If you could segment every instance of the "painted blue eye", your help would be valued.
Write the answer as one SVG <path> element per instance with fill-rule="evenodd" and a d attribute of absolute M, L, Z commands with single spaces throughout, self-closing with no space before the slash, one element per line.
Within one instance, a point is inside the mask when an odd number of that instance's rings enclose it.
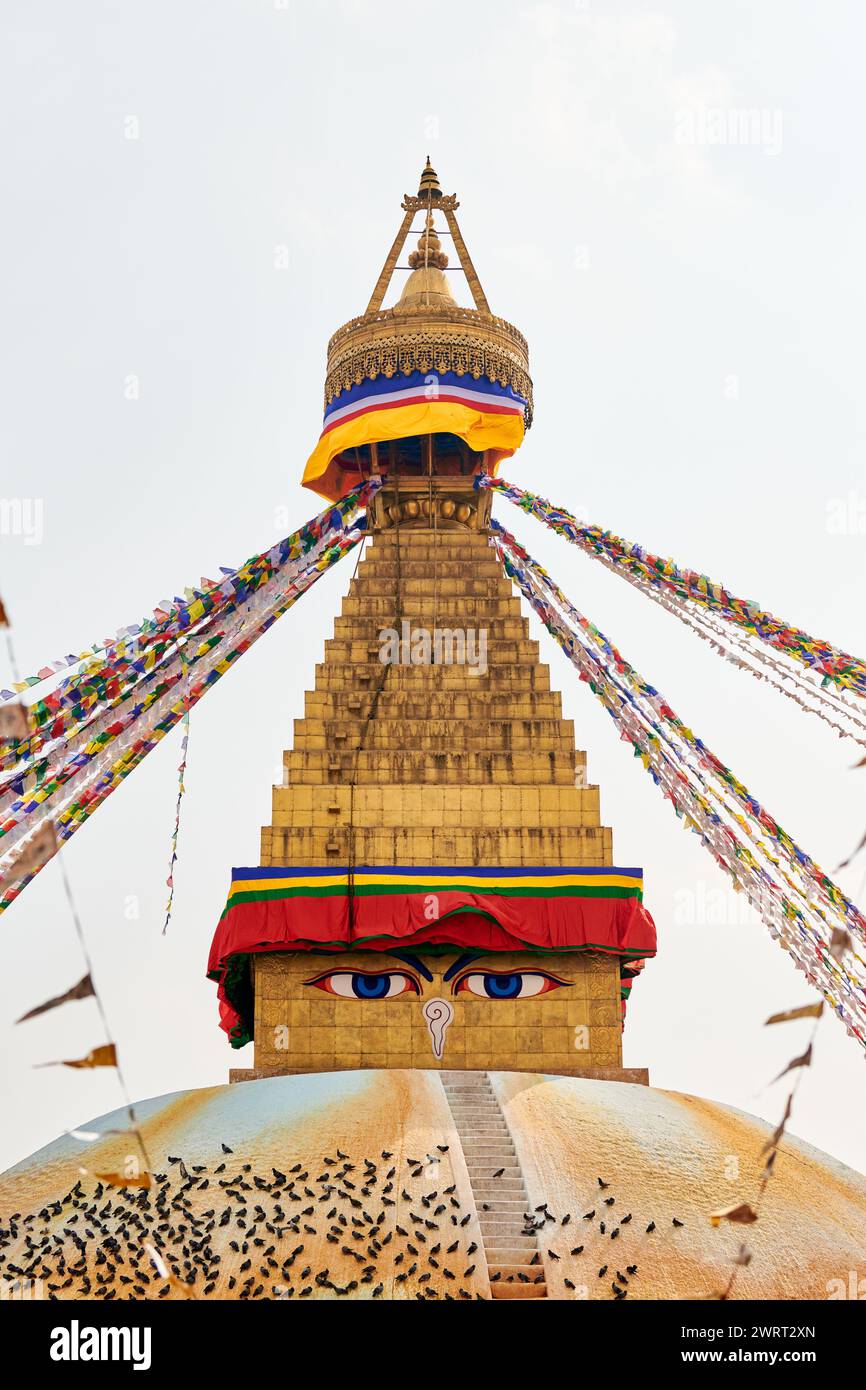
<path fill-rule="evenodd" d="M 305 983 L 331 994 L 350 999 L 375 1000 L 392 998 L 408 993 L 419 994 L 419 985 L 414 976 L 403 971 L 369 973 L 359 970 L 341 970 L 328 972 Z"/>
<path fill-rule="evenodd" d="M 379 999 L 387 996 L 391 986 L 391 975 L 379 975 L 352 974 L 352 988 L 356 997 L 364 999 Z"/>
<path fill-rule="evenodd" d="M 508 999 L 515 998 L 520 995 L 523 978 L 522 974 L 484 974 L 483 979 L 484 990 L 488 997 L 500 999 Z"/>
<path fill-rule="evenodd" d="M 454 993 L 467 992 L 481 998 L 507 1000 L 531 997 L 546 993 L 568 983 L 544 972 L 535 970 L 510 972 L 483 972 L 468 971 L 457 980 L 454 987 Z"/>

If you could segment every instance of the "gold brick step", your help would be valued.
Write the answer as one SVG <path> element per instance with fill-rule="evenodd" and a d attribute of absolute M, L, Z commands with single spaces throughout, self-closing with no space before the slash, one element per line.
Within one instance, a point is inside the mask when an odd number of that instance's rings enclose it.
<path fill-rule="evenodd" d="M 410 749 L 440 751 L 443 747 L 453 751 L 467 749 L 475 751 L 537 751 L 563 753 L 573 758 L 576 766 L 585 767 L 585 752 L 575 750 L 573 721 L 552 719 L 479 719 L 475 717 L 434 719 L 424 718 L 409 720 L 382 717 L 381 704 L 376 718 L 365 729 L 364 745 L 366 749 Z M 335 749 L 335 741 L 355 747 L 362 728 L 361 720 L 329 720 L 307 718 L 294 720 L 294 748 L 299 751 L 331 750 L 346 761 L 345 745 L 341 753 Z"/>
<path fill-rule="evenodd" d="M 439 748 L 435 749 L 415 749 L 410 746 L 393 749 L 365 749 L 361 752 L 336 756 L 330 751 L 302 751 L 297 748 L 284 754 L 285 785 L 340 785 L 353 778 L 357 784 L 394 785 L 412 783 L 452 785 L 498 784 L 509 785 L 548 785 L 575 786 L 575 757 L 573 748 L 555 752 Z"/>
<path fill-rule="evenodd" d="M 477 633 L 468 640 L 457 641 L 453 636 L 440 638 L 443 657 L 451 656 L 451 661 L 425 663 L 427 668 L 436 665 L 461 666 L 460 658 L 471 657 L 476 665 L 483 660 L 488 667 L 515 666 L 536 666 L 539 662 L 539 643 L 527 637 L 502 637 L 488 633 L 483 648 Z M 326 663 L 336 665 L 373 666 L 378 677 L 382 665 L 391 665 L 395 663 L 381 661 L 380 653 L 390 654 L 388 639 L 364 638 L 349 640 L 334 637 L 325 640 L 324 649 Z M 407 655 L 412 656 L 412 640 L 410 636 Z M 400 654 L 402 666 L 402 644 Z"/>
<path fill-rule="evenodd" d="M 483 626 L 486 620 L 497 618 L 519 620 L 523 614 L 517 597 L 481 597 L 465 594 L 459 589 L 447 593 L 442 586 L 434 597 L 432 584 L 426 593 L 401 593 L 400 614 L 405 619 L 427 615 L 432 611 L 435 597 L 435 608 L 442 618 L 451 617 L 453 626 L 474 627 Z M 383 592 L 379 594 L 366 594 L 361 597 L 345 596 L 341 608 L 342 617 L 384 619 L 383 625 L 393 625 L 397 607 L 396 595 L 392 586 L 383 586 Z"/>
<path fill-rule="evenodd" d="M 345 826 L 351 820 L 355 826 L 433 829 L 447 824 L 524 829 L 553 822 L 561 829 L 596 827 L 600 824 L 599 787 L 518 785 L 505 787 L 493 785 L 444 786 L 419 783 L 404 783 L 396 785 L 345 785 L 299 784 L 272 788 L 272 823 L 275 828 L 328 828 Z"/>
<path fill-rule="evenodd" d="M 387 685 L 379 695 L 375 718 L 400 720 L 475 719 L 479 725 L 488 720 L 501 720 L 510 717 L 520 720 L 558 719 L 562 716 L 561 696 L 558 691 L 508 688 L 507 683 L 498 688 L 481 685 L 482 677 L 474 677 L 472 686 L 462 690 L 428 690 Z M 310 718 L 348 723 L 364 720 L 370 707 L 370 697 L 345 687 L 341 689 L 318 688 L 305 694 L 305 715 Z M 356 708 L 348 709 L 348 699 L 353 693 L 359 696 Z"/>
<path fill-rule="evenodd" d="M 368 552 L 382 553 L 399 548 L 405 553 L 414 553 L 435 546 L 464 557 L 492 553 L 489 535 L 485 533 L 465 530 L 455 531 L 434 530 L 430 528 L 414 527 L 410 528 L 390 528 L 372 535 L 367 544 Z"/>
<path fill-rule="evenodd" d="M 426 598 L 431 598 L 435 588 L 441 595 L 449 594 L 481 599 L 507 599 L 513 596 L 512 585 L 499 574 L 486 577 L 456 573 L 452 575 L 443 574 L 434 566 L 426 563 L 416 566 L 417 573 L 412 575 L 400 574 L 400 589 L 403 595 L 421 594 Z M 360 596 L 381 595 L 392 597 L 396 587 L 396 566 L 392 566 L 393 574 L 372 574 L 366 569 L 360 570 L 350 585 L 349 593 L 354 599 Z"/>
<path fill-rule="evenodd" d="M 406 691 L 421 699 L 425 694 L 446 696 L 451 692 L 507 691 L 516 695 L 533 691 L 549 691 L 549 669 L 537 663 L 489 665 L 484 672 L 465 665 L 408 666 L 396 665 L 382 668 L 380 664 L 376 674 L 386 671 L 386 684 L 391 691 Z M 367 698 L 367 693 L 358 682 L 359 664 L 330 662 L 316 665 L 315 691 L 359 693 L 362 698 Z"/>
<path fill-rule="evenodd" d="M 460 558 L 445 558 L 435 549 L 429 556 L 421 557 L 401 555 L 399 568 L 402 579 L 432 579 L 433 571 L 439 579 L 468 579 L 472 581 L 497 581 L 512 585 L 497 558 L 491 552 L 489 557 L 473 558 L 468 566 L 465 555 Z M 398 568 L 396 555 L 381 555 L 377 553 L 364 558 L 358 568 L 358 577 L 395 578 Z"/>
<path fill-rule="evenodd" d="M 446 826 L 433 829 L 356 827 L 353 835 L 356 864 L 411 866 L 417 865 L 600 866 L 612 864 L 612 836 L 609 827 L 562 828 L 541 826 L 525 829 Z M 262 829 L 262 865 L 298 865 L 321 866 L 347 863 L 349 851 L 349 834 L 345 827 L 308 829 L 269 826 Z"/>
<path fill-rule="evenodd" d="M 357 617 L 337 616 L 334 621 L 334 636 L 337 640 L 363 642 L 370 646 L 379 646 L 378 636 L 383 627 L 394 627 L 394 615 L 390 614 L 384 623 L 374 615 L 362 613 Z M 494 617 L 485 615 L 480 627 L 486 631 L 488 644 L 496 640 L 524 641 L 529 639 L 529 623 L 524 617 Z M 455 628 L 456 622 L 443 617 L 431 597 L 429 610 L 422 624 L 413 624 L 430 628 L 434 626 Z M 398 624 L 396 631 L 402 635 L 403 628 Z"/>

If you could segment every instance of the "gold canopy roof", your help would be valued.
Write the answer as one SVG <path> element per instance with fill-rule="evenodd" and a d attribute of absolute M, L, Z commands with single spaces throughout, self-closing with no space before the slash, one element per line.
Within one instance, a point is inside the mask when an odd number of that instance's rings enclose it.
<path fill-rule="evenodd" d="M 364 313 L 338 328 L 328 344 L 325 407 L 343 390 L 380 376 L 408 375 L 416 371 L 482 376 L 513 389 L 527 401 L 526 426 L 532 422 L 532 383 L 529 370 L 527 341 L 514 325 L 493 314 L 461 234 L 456 214 L 459 203 L 455 195 L 444 195 L 428 156 L 416 195 L 405 195 L 401 203 L 404 217 Z M 382 307 L 406 242 L 413 234 L 413 223 L 418 213 L 424 216 L 417 247 L 408 257 L 409 276 L 397 302 L 391 308 Z M 459 305 L 446 272 L 450 259 L 442 248 L 440 236 L 449 236 L 455 260 L 452 269 L 466 276 L 474 307 Z"/>

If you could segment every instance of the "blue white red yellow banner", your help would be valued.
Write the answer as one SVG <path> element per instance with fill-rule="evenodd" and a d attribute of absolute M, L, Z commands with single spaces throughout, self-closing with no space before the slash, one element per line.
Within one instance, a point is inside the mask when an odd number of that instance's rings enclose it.
<path fill-rule="evenodd" d="M 452 373 L 415 373 L 381 377 L 355 385 L 335 397 L 326 408 L 322 434 L 304 469 L 303 484 L 335 501 L 361 481 L 358 460 L 352 451 L 366 445 L 433 433 L 452 433 L 476 452 L 495 451 L 488 463 L 492 468 L 515 451 L 523 441 L 526 401 L 511 388 L 486 377 Z"/>

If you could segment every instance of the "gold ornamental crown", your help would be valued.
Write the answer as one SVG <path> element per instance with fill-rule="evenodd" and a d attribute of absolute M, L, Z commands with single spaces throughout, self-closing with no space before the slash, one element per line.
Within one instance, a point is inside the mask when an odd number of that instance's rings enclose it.
<path fill-rule="evenodd" d="M 532 420 L 533 398 L 526 339 L 513 324 L 493 314 L 461 234 L 455 213 L 459 205 L 456 195 L 444 195 L 428 155 L 416 195 L 404 195 L 401 206 L 405 215 L 364 314 L 348 321 L 335 332 L 328 343 L 325 409 L 343 391 L 368 380 L 416 372 L 481 376 L 512 389 L 526 400 L 525 424 L 528 428 Z M 471 308 L 458 305 L 445 272 L 449 260 L 439 237 L 448 236 L 460 270 L 464 274 L 475 305 Z M 392 308 L 381 308 L 394 274 L 398 270 L 410 270 L 402 295 Z M 408 239 L 415 234 L 412 225 L 417 213 L 424 217 L 417 246 L 404 267 L 397 264 Z M 445 226 L 435 227 L 434 214 L 444 220 Z"/>

